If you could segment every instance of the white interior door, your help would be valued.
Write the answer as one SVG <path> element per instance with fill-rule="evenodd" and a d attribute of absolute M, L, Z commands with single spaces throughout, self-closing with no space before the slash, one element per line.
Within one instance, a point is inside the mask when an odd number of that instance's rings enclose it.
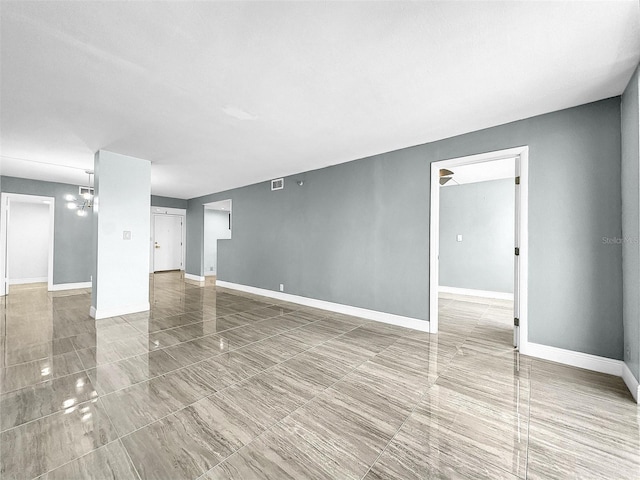
<path fill-rule="evenodd" d="M 182 232 L 183 224 L 181 216 L 173 215 L 154 215 L 154 259 L 153 257 L 154 272 L 174 270 L 181 270 L 183 266 L 182 253 Z"/>
<path fill-rule="evenodd" d="M 520 338 L 520 288 L 521 272 L 520 253 L 521 241 L 520 236 L 521 228 L 521 217 L 520 213 L 521 207 L 521 188 L 520 184 L 521 166 L 521 156 L 515 158 L 515 213 L 514 252 L 514 347 L 520 348 L 519 340 Z"/>

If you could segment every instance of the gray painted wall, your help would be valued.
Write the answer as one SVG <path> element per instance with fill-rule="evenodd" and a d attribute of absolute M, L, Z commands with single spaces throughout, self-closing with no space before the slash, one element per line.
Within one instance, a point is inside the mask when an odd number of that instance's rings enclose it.
<path fill-rule="evenodd" d="M 175 208 L 186 209 L 188 204 L 188 200 L 170 197 L 166 197 L 154 195 L 151 195 L 151 206 L 170 208 Z"/>
<path fill-rule="evenodd" d="M 513 267 L 515 186 L 513 178 L 460 185 L 448 186 L 440 189 L 440 272 L 439 285 L 452 287 L 508 293 L 513 293 L 514 272 Z M 462 242 L 458 242 L 456 238 L 458 234 L 462 234 Z"/>
<path fill-rule="evenodd" d="M 622 97 L 621 108 L 622 142 L 622 237 L 629 240 L 621 244 L 623 264 L 623 289 L 624 357 L 625 361 L 636 378 L 640 379 L 640 248 L 638 242 L 640 235 L 640 135 L 639 67 L 630 81 Z"/>
<path fill-rule="evenodd" d="M 231 231 L 229 228 L 229 212 L 206 209 L 204 215 L 204 274 L 217 274 L 217 268 L 218 239 L 231 239 Z"/>
<path fill-rule="evenodd" d="M 219 279 L 274 290 L 283 282 L 288 293 L 428 320 L 430 162 L 524 145 L 529 145 L 530 170 L 529 227 L 529 341 L 616 359 L 623 358 L 621 246 L 603 245 L 602 237 L 621 236 L 620 161 L 620 97 L 609 99 L 331 167 L 285 178 L 285 190 L 271 192 L 267 182 L 189 200 L 187 218 L 187 273 L 203 275 L 203 203 L 232 198 L 234 211 L 233 240 L 220 243 Z M 297 179 L 304 179 L 304 186 L 296 186 Z"/>
<path fill-rule="evenodd" d="M 53 283 L 58 284 L 82 282 L 90 281 L 91 272 L 92 244 L 92 226 L 91 211 L 87 217 L 78 217 L 74 211 L 66 208 L 65 195 L 70 194 L 78 196 L 78 185 L 74 185 L 33 180 L 14 177 L 3 176 L 1 182 L 2 192 L 55 197 L 54 244 L 53 275 Z"/>

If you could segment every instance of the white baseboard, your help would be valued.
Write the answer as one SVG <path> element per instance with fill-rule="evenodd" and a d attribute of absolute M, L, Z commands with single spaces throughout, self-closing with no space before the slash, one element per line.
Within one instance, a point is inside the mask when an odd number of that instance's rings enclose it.
<path fill-rule="evenodd" d="M 622 376 L 622 361 L 599 356 L 534 343 L 528 343 L 521 350 L 522 354 L 584 369 L 617 376 Z"/>
<path fill-rule="evenodd" d="M 203 282 L 205 281 L 205 277 L 187 273 L 185 273 L 185 280 L 189 280 L 197 282 Z"/>
<path fill-rule="evenodd" d="M 494 299 L 513 300 L 514 296 L 513 293 L 499 292 L 479 290 L 470 289 L 454 287 L 442 286 L 438 287 L 439 292 L 446 293 L 456 294 L 461 295 L 474 296 Z"/>
<path fill-rule="evenodd" d="M 636 401 L 636 403 L 640 404 L 640 384 L 631 371 L 626 363 L 622 362 L 622 377 L 629 390 Z"/>
<path fill-rule="evenodd" d="M 429 321 L 382 312 L 310 298 L 239 284 L 217 280 L 216 285 L 222 287 L 268 297 L 280 300 L 339 313 L 360 317 L 380 322 L 413 329 L 428 332 L 429 330 Z"/>
<path fill-rule="evenodd" d="M 204 273 L 205 278 L 207 276 L 216 276 L 216 272 L 208 271 Z"/>
<path fill-rule="evenodd" d="M 149 302 L 141 303 L 141 304 L 118 307 L 107 309 L 102 309 L 98 310 L 93 306 L 90 307 L 90 316 L 96 320 L 118 316 L 123 315 L 145 311 L 147 311 L 151 308 Z"/>
<path fill-rule="evenodd" d="M 51 291 L 59 291 L 77 289 L 92 288 L 92 282 L 79 282 L 75 283 L 56 284 L 52 285 Z"/>
<path fill-rule="evenodd" d="M 10 285 L 19 285 L 35 283 L 47 283 L 48 281 L 48 277 L 36 277 L 32 278 L 14 279 L 9 279 L 7 283 Z"/>

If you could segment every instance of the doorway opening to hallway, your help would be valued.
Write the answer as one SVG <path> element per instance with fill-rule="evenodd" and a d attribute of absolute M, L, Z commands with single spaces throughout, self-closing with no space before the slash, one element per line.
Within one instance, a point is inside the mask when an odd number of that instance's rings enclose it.
<path fill-rule="evenodd" d="M 430 274 L 430 331 L 437 334 L 444 325 L 444 335 L 451 328 L 459 336 L 466 327 L 471 335 L 478 322 L 485 322 L 493 338 L 487 338 L 488 342 L 497 341 L 506 348 L 517 347 L 523 354 L 527 344 L 527 246 L 528 208 L 527 196 L 528 166 L 528 147 L 519 147 L 506 150 L 440 161 L 431 163 Z"/>

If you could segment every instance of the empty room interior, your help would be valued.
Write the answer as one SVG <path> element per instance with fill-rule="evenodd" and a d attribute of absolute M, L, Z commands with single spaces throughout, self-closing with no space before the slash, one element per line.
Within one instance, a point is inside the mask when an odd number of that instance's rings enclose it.
<path fill-rule="evenodd" d="M 170 480 L 267 479 L 639 479 L 640 469 L 640 6 L 637 0 L 586 1 L 264 2 L 236 1 L 139 1 L 125 2 L 1 0 L 0 7 L 0 476 L 1 480 L 148 479 Z"/>

